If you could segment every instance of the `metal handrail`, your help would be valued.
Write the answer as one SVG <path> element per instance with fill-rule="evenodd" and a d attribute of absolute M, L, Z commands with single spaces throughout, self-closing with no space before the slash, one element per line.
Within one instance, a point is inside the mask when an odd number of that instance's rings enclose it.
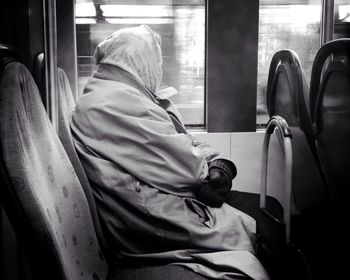
<path fill-rule="evenodd" d="M 290 241 L 291 229 L 291 214 L 292 192 L 292 161 L 293 159 L 291 142 L 292 138 L 292 134 L 286 121 L 282 117 L 278 116 L 273 116 L 268 123 L 267 126 L 263 144 L 262 161 L 261 181 L 260 204 L 260 208 L 266 211 L 266 204 L 267 182 L 268 157 L 268 153 L 271 134 L 277 129 L 277 132 L 281 134 L 283 140 L 285 171 L 285 175 L 284 184 L 286 197 L 284 209 L 284 215 L 283 219 L 286 226 L 286 239 L 287 245 Z"/>

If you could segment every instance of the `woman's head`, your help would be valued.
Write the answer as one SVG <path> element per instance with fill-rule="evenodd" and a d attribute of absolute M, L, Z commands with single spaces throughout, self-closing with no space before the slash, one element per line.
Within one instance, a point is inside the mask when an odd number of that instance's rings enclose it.
<path fill-rule="evenodd" d="M 152 29 L 145 25 L 140 25 L 142 26 L 121 29 L 115 32 L 97 46 L 94 56 L 96 65 L 101 63 L 115 65 L 127 71 L 133 75 L 148 89 L 152 92 L 156 93 L 160 85 L 162 77 L 162 57 L 160 44 L 161 44 L 160 36 L 155 33 Z"/>

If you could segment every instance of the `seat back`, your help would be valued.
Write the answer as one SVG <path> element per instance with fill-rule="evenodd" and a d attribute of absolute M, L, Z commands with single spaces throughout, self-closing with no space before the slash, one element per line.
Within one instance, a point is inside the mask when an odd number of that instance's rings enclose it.
<path fill-rule="evenodd" d="M 283 117 L 291 127 L 300 127 L 308 139 L 311 138 L 310 145 L 313 145 L 311 124 L 309 104 L 309 84 L 302 68 L 297 54 L 291 50 L 285 49 L 275 53 L 271 61 L 269 70 L 267 90 L 267 107 L 270 118 L 275 115 Z"/>
<path fill-rule="evenodd" d="M 350 169 L 350 147 L 349 143 L 350 135 L 350 39 L 339 39 L 327 43 L 321 47 L 317 54 L 313 65 L 310 90 L 310 104 L 318 153 L 323 171 L 327 180 L 328 185 L 337 206 L 349 210 L 350 188 L 348 173 Z"/>
<path fill-rule="evenodd" d="M 71 162 L 81 184 L 88 202 L 94 225 L 97 236 L 101 246 L 105 254 L 108 252 L 105 239 L 102 232 L 95 203 L 93 196 L 92 189 L 75 149 L 71 134 L 69 123 L 72 113 L 75 108 L 75 103 L 70 85 L 64 69 L 58 68 L 58 90 L 57 103 L 58 111 L 57 109 L 58 117 L 58 135 L 65 150 Z M 44 53 L 39 53 L 34 57 L 33 64 L 33 77 L 38 87 L 42 97 L 45 96 L 45 88 Z"/>
<path fill-rule="evenodd" d="M 1 184 L 6 196 L 5 210 L 10 213 L 10 218 L 18 235 L 29 250 L 29 256 L 35 268 L 35 279 L 106 279 L 107 267 L 96 236 L 87 200 L 73 167 L 60 141 L 47 116 L 34 80 L 25 66 L 17 62 L 11 62 L 5 66 L 0 83 L 0 108 L 1 176 L 5 184 Z"/>
<path fill-rule="evenodd" d="M 21 57 L 20 55 L 15 49 L 8 45 L 2 44 L 0 44 L 0 78 L 1 76 L 5 66 L 9 63 L 14 61 L 23 62 Z"/>
<path fill-rule="evenodd" d="M 69 82 L 64 70 L 58 67 L 58 97 L 57 101 L 58 111 L 58 135 L 77 175 L 88 202 L 94 226 L 99 242 L 104 253 L 107 254 L 108 250 L 99 220 L 96 206 L 91 187 L 89 182 L 74 146 L 69 123 L 70 119 L 75 108 L 75 103 Z"/>
<path fill-rule="evenodd" d="M 312 133 L 312 128 L 308 102 L 308 85 L 303 71 L 296 53 L 290 50 L 283 50 L 276 53 L 273 57 L 270 65 L 267 92 L 267 98 L 268 110 L 270 117 L 277 115 L 285 119 L 289 126 L 292 134 L 293 163 L 292 190 L 294 203 L 298 211 L 302 213 L 316 213 L 327 208 L 329 198 L 321 176 L 316 155 L 316 150 Z M 280 140 L 280 145 L 284 144 Z"/>

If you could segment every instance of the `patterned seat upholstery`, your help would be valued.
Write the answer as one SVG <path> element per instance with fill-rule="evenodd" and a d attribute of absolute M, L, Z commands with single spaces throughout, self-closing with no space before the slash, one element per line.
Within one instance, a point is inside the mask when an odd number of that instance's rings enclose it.
<path fill-rule="evenodd" d="M 95 232 L 92 218 L 87 200 L 75 171 L 60 141 L 47 116 L 34 80 L 25 66 L 17 62 L 11 62 L 4 67 L 0 83 L 0 127 L 2 179 L 6 184 L 2 184 L 6 195 L 5 210 L 10 213 L 10 218 L 19 236 L 24 242 L 29 250 L 29 259 L 33 265 L 36 279 L 106 279 L 107 273 L 107 266 L 100 248 Z"/>
<path fill-rule="evenodd" d="M 58 135 L 65 150 L 68 156 L 77 175 L 81 185 L 84 191 L 86 198 L 88 202 L 94 225 L 95 230 L 102 249 L 105 254 L 107 253 L 107 247 L 105 239 L 103 235 L 100 223 L 98 218 L 98 214 L 93 196 L 92 189 L 89 182 L 74 146 L 71 134 L 69 123 L 70 118 L 75 107 L 75 103 L 68 79 L 65 73 L 62 69 L 58 68 Z"/>

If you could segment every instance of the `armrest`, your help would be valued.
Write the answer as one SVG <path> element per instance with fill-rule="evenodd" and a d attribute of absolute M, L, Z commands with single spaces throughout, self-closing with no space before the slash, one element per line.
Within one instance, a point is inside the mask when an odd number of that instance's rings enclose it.
<path fill-rule="evenodd" d="M 276 131 L 279 135 L 283 142 L 283 146 L 285 170 L 285 176 L 284 185 L 286 198 L 284 207 L 283 216 L 283 221 L 286 227 L 286 243 L 288 244 L 290 240 L 291 209 L 292 183 L 292 148 L 291 144 L 292 136 L 291 132 L 287 123 L 282 117 L 278 116 L 273 116 L 268 123 L 267 126 L 263 144 L 262 159 L 261 183 L 260 202 L 260 209 L 264 212 L 269 216 L 273 217 L 266 208 L 267 179 L 268 159 L 268 153 L 271 134 Z"/>

